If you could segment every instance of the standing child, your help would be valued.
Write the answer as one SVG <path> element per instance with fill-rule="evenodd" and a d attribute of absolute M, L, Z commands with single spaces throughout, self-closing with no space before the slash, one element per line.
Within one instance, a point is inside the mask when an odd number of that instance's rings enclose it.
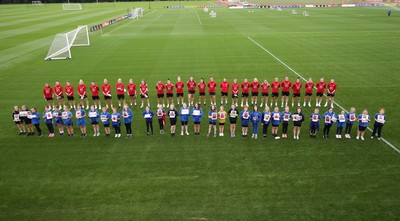
<path fill-rule="evenodd" d="M 165 85 L 161 82 L 163 81 L 158 81 L 155 88 L 156 88 L 157 96 L 157 107 L 161 106 L 164 107 L 165 107 L 165 103 L 164 96 Z"/>
<path fill-rule="evenodd" d="M 179 106 L 181 102 L 183 105 L 184 101 L 184 84 L 181 80 L 181 78 L 179 75 L 177 78 L 177 82 L 175 84 L 177 100 L 177 105 Z"/>
<path fill-rule="evenodd" d="M 126 128 L 126 134 L 127 132 L 126 138 L 132 138 L 132 129 L 131 127 L 133 114 L 132 110 L 130 110 L 127 104 L 124 104 L 122 112 L 122 116 L 124 124 Z"/>
<path fill-rule="evenodd" d="M 331 107 L 333 108 L 334 103 L 334 99 L 337 86 L 335 82 L 334 83 L 334 79 L 331 79 L 327 86 L 327 91 L 326 102 L 324 106 L 325 107 L 329 106 L 328 105 L 328 101 L 331 101 Z"/>
<path fill-rule="evenodd" d="M 225 111 L 223 106 L 221 104 L 218 114 L 219 131 L 219 136 L 224 136 L 224 126 L 226 119 L 227 114 L 226 111 Z"/>
<path fill-rule="evenodd" d="M 246 78 L 245 78 L 241 85 L 242 93 L 241 103 L 241 107 L 243 107 L 245 101 L 245 105 L 248 106 L 248 102 L 249 92 L 250 84 Z"/>
<path fill-rule="evenodd" d="M 94 134 L 93 136 L 95 137 L 100 135 L 98 122 L 99 120 L 99 114 L 94 105 L 93 104 L 90 108 L 90 110 L 88 112 L 88 116 L 91 124 L 93 128 Z"/>
<path fill-rule="evenodd" d="M 216 123 L 218 118 L 218 114 L 216 108 L 216 106 L 212 104 L 210 107 L 210 111 L 208 112 L 209 124 L 208 132 L 207 137 L 209 137 L 211 132 L 212 127 L 214 130 L 214 137 L 216 137 Z"/>
<path fill-rule="evenodd" d="M 287 106 L 288 105 L 288 101 L 290 93 L 290 89 L 292 85 L 292 84 L 288 77 L 286 76 L 284 80 L 284 82 L 283 80 L 281 84 L 282 90 L 282 100 L 281 107 Z"/>
<path fill-rule="evenodd" d="M 319 109 L 317 108 L 315 108 L 313 113 L 310 116 L 310 136 L 314 138 L 316 137 L 316 131 L 319 131 L 319 122 L 321 118 L 321 116 L 319 114 Z"/>
<path fill-rule="evenodd" d="M 121 137 L 121 130 L 120 125 L 121 115 L 117 112 L 117 108 L 113 107 L 112 110 L 113 111 L 111 115 L 111 118 L 112 126 L 115 130 L 115 137 L 117 138 Z"/>
<path fill-rule="evenodd" d="M 279 126 L 282 118 L 282 114 L 283 113 L 279 112 L 279 108 L 276 106 L 271 114 L 272 120 L 272 135 L 275 139 L 279 139 L 281 138 L 277 135 Z"/>
<path fill-rule="evenodd" d="M 194 104 L 194 99 L 195 91 L 197 84 L 192 76 L 189 79 L 188 83 L 187 81 L 188 93 L 188 103 L 187 101 L 188 106 L 193 106 Z"/>
<path fill-rule="evenodd" d="M 250 112 L 248 111 L 248 107 L 249 106 L 245 105 L 240 113 L 241 122 L 242 130 L 242 137 L 245 138 L 247 137 L 248 129 L 250 118 Z"/>
<path fill-rule="evenodd" d="M 19 135 L 24 135 L 26 133 L 25 128 L 22 121 L 21 121 L 19 113 L 19 109 L 18 106 L 14 106 L 14 110 L 12 114 L 12 118 L 15 123 L 17 126 L 20 132 Z"/>
<path fill-rule="evenodd" d="M 302 86 L 302 82 L 301 84 L 300 79 L 299 76 L 296 80 L 296 81 L 292 86 L 293 93 L 292 100 L 292 109 L 294 106 L 295 98 L 297 98 L 298 106 L 300 106 L 300 101 L 301 91 L 300 93 Z"/>
<path fill-rule="evenodd" d="M 82 104 L 78 104 L 77 109 L 75 113 L 75 115 L 77 119 L 77 124 L 80 128 L 81 132 L 81 137 L 85 137 L 87 136 L 86 131 L 86 125 L 87 123 L 85 117 L 86 117 L 86 113 L 83 108 L 83 106 Z"/>
<path fill-rule="evenodd" d="M 268 105 L 268 101 L 269 91 L 270 87 L 271 87 L 267 80 L 265 79 L 263 83 L 261 84 L 261 88 L 262 94 L 260 107 L 263 107 L 263 104 L 264 102 L 266 107 Z"/>
<path fill-rule="evenodd" d="M 73 115 L 72 114 L 67 106 L 64 106 L 64 111 L 62 113 L 62 117 L 63 123 L 67 128 L 67 132 L 69 137 L 70 137 L 74 136 L 73 123 L 72 119 Z"/>
<path fill-rule="evenodd" d="M 326 84 L 324 80 L 324 78 L 320 78 L 320 80 L 316 85 L 317 90 L 316 97 L 316 107 L 321 107 L 322 98 L 324 94 L 326 88 Z"/>
<path fill-rule="evenodd" d="M 313 92 L 314 86 L 314 82 L 313 84 L 312 78 L 309 78 L 308 82 L 305 85 L 305 94 L 303 106 L 305 107 L 307 102 L 308 102 L 308 106 L 311 107 L 311 99 Z"/>
<path fill-rule="evenodd" d="M 342 130 L 345 125 L 346 121 L 345 111 L 340 111 L 342 112 L 338 115 L 336 124 L 337 126 L 336 134 L 336 138 L 342 138 Z"/>
<path fill-rule="evenodd" d="M 189 106 L 188 108 L 185 102 L 184 104 L 183 102 L 182 107 L 179 112 L 179 114 L 181 118 L 181 135 L 183 136 L 186 131 L 186 135 L 189 135 L 188 128 L 188 122 L 190 114 L 190 111 Z"/>
<path fill-rule="evenodd" d="M 150 128 L 151 130 L 151 135 L 154 135 L 153 130 L 153 126 L 152 122 L 154 114 L 154 113 L 147 105 L 144 112 L 143 111 L 143 116 L 145 120 L 146 124 L 147 137 L 148 136 L 150 135 Z"/>
<path fill-rule="evenodd" d="M 267 106 L 267 102 L 263 113 L 262 114 L 262 118 L 263 134 L 263 139 L 266 139 L 267 137 L 267 133 L 268 127 L 270 123 L 271 115 L 269 106 Z"/>
<path fill-rule="evenodd" d="M 129 79 L 129 84 L 128 82 L 127 89 L 128 93 L 130 102 L 130 106 L 133 106 L 133 103 L 136 107 L 136 83 L 135 85 L 132 79 Z"/>
<path fill-rule="evenodd" d="M 235 138 L 235 133 L 237 120 L 238 114 L 239 113 L 237 109 L 235 104 L 232 104 L 231 106 L 231 110 L 230 108 L 228 112 L 230 123 L 230 131 L 232 139 L 234 136 Z"/>
<path fill-rule="evenodd" d="M 304 121 L 304 115 L 303 115 L 301 107 L 299 106 L 296 110 L 296 111 L 292 116 L 294 127 L 293 131 L 294 135 L 294 139 L 299 139 L 299 136 L 301 129 L 302 122 Z"/>
<path fill-rule="evenodd" d="M 199 136 L 200 134 L 200 125 L 202 120 L 203 112 L 201 108 L 199 103 L 195 103 L 194 106 L 194 108 L 192 110 L 192 114 L 194 125 L 194 134 L 195 136 Z"/>
<path fill-rule="evenodd" d="M 385 111 L 385 109 L 384 108 L 380 108 L 378 113 L 376 115 L 375 113 L 374 120 L 375 118 L 374 126 L 372 134 L 371 139 L 373 139 L 377 131 L 378 136 L 378 140 L 381 140 L 381 134 L 382 128 L 386 120 Z"/>
<path fill-rule="evenodd" d="M 58 129 L 60 137 L 61 136 L 64 134 L 64 128 L 62 117 L 62 113 L 59 109 L 59 107 L 60 106 L 56 105 L 55 104 L 53 113 L 53 117 L 54 127 L 55 125 Z"/>
<path fill-rule="evenodd" d="M 175 85 L 171 84 L 170 78 L 169 80 L 168 78 L 167 83 L 165 86 L 166 90 L 167 104 L 167 108 L 169 108 L 172 103 L 173 105 L 173 92 L 174 86 Z"/>
<path fill-rule="evenodd" d="M 325 112 L 323 116 L 324 118 L 324 127 L 323 131 L 324 133 L 323 137 L 327 139 L 329 136 L 330 129 L 333 124 L 336 120 L 335 113 L 333 112 L 333 108 L 329 108 L 327 112 Z"/>
<path fill-rule="evenodd" d="M 274 80 L 274 82 L 272 82 L 271 87 L 272 94 L 270 106 L 272 107 L 274 101 L 276 107 L 277 106 L 278 106 L 279 90 L 281 86 L 281 85 L 278 78 L 276 77 Z"/>
<path fill-rule="evenodd" d="M 251 100 L 251 104 L 253 105 L 257 105 L 258 96 L 259 90 L 260 85 L 257 78 L 254 78 L 254 79 L 250 86 L 251 86 L 251 96 L 252 94 Z"/>
<path fill-rule="evenodd" d="M 92 81 L 90 87 L 90 88 L 92 95 L 92 99 L 94 103 L 95 109 L 97 109 L 97 105 L 99 109 L 101 109 L 101 105 L 99 95 L 100 88 L 99 87 L 94 81 Z"/>
<path fill-rule="evenodd" d="M 53 116 L 51 110 L 48 106 L 45 106 L 45 110 L 43 114 L 44 121 L 49 131 L 49 137 L 54 137 L 54 133 L 53 120 Z"/>
<path fill-rule="evenodd" d="M 205 95 L 206 91 L 206 86 L 207 86 L 204 82 L 204 78 L 201 78 L 200 81 L 199 85 L 198 83 L 199 95 L 199 105 L 203 99 L 203 104 L 206 105 L 206 99 Z"/>
<path fill-rule="evenodd" d="M 236 78 L 234 78 L 233 83 L 231 86 L 232 98 L 232 104 L 235 104 L 236 108 L 238 105 L 239 89 L 240 86 L 239 85 Z"/>
<path fill-rule="evenodd" d="M 210 105 L 216 105 L 216 89 L 217 85 L 216 82 L 215 82 L 213 77 L 210 77 L 210 79 L 208 83 L 207 84 L 209 94 L 210 98 Z"/>
<path fill-rule="evenodd" d="M 147 102 L 147 106 L 150 107 L 150 103 L 148 93 L 148 86 L 144 80 L 142 80 L 140 85 L 139 88 L 140 90 L 141 104 L 140 108 L 143 108 L 144 104 L 144 103 L 145 98 Z"/>
<path fill-rule="evenodd" d="M 86 101 L 86 109 L 89 109 L 89 103 L 86 92 L 87 92 L 87 88 L 82 79 L 80 80 L 79 81 L 77 89 L 78 87 L 78 94 L 80 98 L 80 104 L 82 105 L 82 109 L 84 109 L 84 101 Z"/>
<path fill-rule="evenodd" d="M 106 106 L 108 108 L 109 106 L 109 104 L 112 109 L 113 107 L 112 101 L 111 88 L 110 84 L 109 84 L 107 79 L 104 79 L 102 87 L 102 91 Z"/>
<path fill-rule="evenodd" d="M 252 138 L 258 139 L 258 127 L 261 120 L 262 115 L 261 114 L 258 110 L 257 106 L 255 105 L 254 104 L 253 111 L 251 114 L 251 118 L 252 128 Z"/>
<path fill-rule="evenodd" d="M 40 116 L 38 112 L 37 113 L 37 108 L 35 107 L 31 107 L 31 115 L 32 123 L 35 127 L 37 130 L 39 138 L 43 136 L 42 131 L 40 127 Z"/>
<path fill-rule="evenodd" d="M 282 114 L 283 119 L 282 128 L 282 138 L 287 138 L 287 136 L 288 128 L 291 116 L 291 112 L 290 111 L 289 106 L 285 106 L 285 109 L 283 113 Z"/>
<path fill-rule="evenodd" d="M 26 106 L 27 105 L 22 105 L 19 114 L 21 122 L 25 123 L 26 128 L 28 132 L 27 136 L 30 136 L 34 134 L 34 129 L 32 123 L 31 117 L 31 113 Z"/>
<path fill-rule="evenodd" d="M 359 125 L 356 139 L 359 139 L 364 140 L 364 137 L 365 131 L 368 126 L 368 124 L 371 119 L 368 113 L 367 109 L 364 109 L 362 113 L 362 114 L 359 115 L 358 118 Z"/>
<path fill-rule="evenodd" d="M 350 112 L 346 114 L 346 119 L 345 136 L 347 138 L 351 138 L 351 130 L 354 123 L 356 119 L 356 112 L 355 114 L 356 109 L 353 107 L 351 107 L 350 110 Z"/>
<path fill-rule="evenodd" d="M 107 107 L 103 107 L 102 109 L 102 113 L 100 114 L 100 118 L 103 124 L 107 138 L 108 137 L 110 136 L 110 122 L 111 116 L 107 111 Z"/>
<path fill-rule="evenodd" d="M 165 113 L 162 105 L 159 105 L 157 110 L 156 112 L 158 120 L 160 130 L 160 134 L 164 134 L 165 118 Z"/>
<path fill-rule="evenodd" d="M 65 103 L 64 105 L 64 98 L 63 87 L 58 80 L 57 82 L 56 80 L 54 88 L 54 93 L 56 96 L 56 97 L 59 107 L 60 111 L 61 110 L 63 106 L 64 108 Z"/>
<path fill-rule="evenodd" d="M 47 104 L 51 110 L 52 105 L 53 107 L 54 105 L 54 99 L 53 88 L 47 83 L 45 83 L 45 87 L 43 89 L 43 94 L 44 98 L 47 102 Z"/>
<path fill-rule="evenodd" d="M 124 104 L 125 104 L 125 95 L 124 97 L 126 89 L 125 88 L 121 78 L 120 77 L 117 81 L 116 86 L 115 86 L 117 91 L 118 107 L 119 108 L 121 108 L 121 105 Z"/>
<path fill-rule="evenodd" d="M 223 80 L 220 85 L 221 91 L 221 104 L 222 106 L 225 99 L 225 104 L 226 106 L 228 102 L 228 98 L 229 86 L 230 86 L 229 83 L 226 78 L 223 78 Z"/>
<path fill-rule="evenodd" d="M 76 107 L 74 99 L 74 88 L 70 83 L 70 81 L 67 81 L 66 83 L 65 90 L 68 102 L 69 102 L 70 108 L 71 110 L 72 108 L 76 109 Z"/>
<path fill-rule="evenodd" d="M 177 110 L 175 108 L 174 104 L 171 104 L 169 108 L 171 108 L 168 111 L 167 115 L 169 116 L 170 120 L 171 127 L 170 131 L 171 137 L 174 137 L 175 136 L 176 126 L 177 119 L 178 115 L 179 115 Z"/>

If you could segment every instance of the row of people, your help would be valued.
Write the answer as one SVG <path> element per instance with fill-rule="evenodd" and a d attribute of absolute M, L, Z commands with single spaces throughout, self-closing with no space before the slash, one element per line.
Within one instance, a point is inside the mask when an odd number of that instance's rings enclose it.
<path fill-rule="evenodd" d="M 259 93 L 261 89 L 261 100 L 260 107 L 268 105 L 270 90 L 271 92 L 271 99 L 270 106 L 278 106 L 279 93 L 281 92 L 281 107 L 287 106 L 289 101 L 290 91 L 292 89 L 292 108 L 297 100 L 297 106 L 301 106 L 301 91 L 303 85 L 298 77 L 293 84 L 287 76 L 281 83 L 277 77 L 271 84 L 266 79 L 260 83 L 256 77 L 251 83 L 245 78 L 240 85 L 235 77 L 231 85 L 225 77 L 219 85 L 221 93 L 221 104 L 228 105 L 228 95 L 230 90 L 232 98 L 232 104 L 238 105 L 240 95 L 241 101 L 240 106 L 249 105 L 249 96 L 251 96 L 251 105 L 257 105 Z M 333 78 L 327 85 L 322 77 L 315 85 L 310 77 L 304 86 L 305 90 L 304 96 L 303 105 L 311 107 L 311 98 L 316 87 L 316 99 L 315 103 L 316 107 L 321 107 L 322 97 L 326 93 L 326 101 L 324 107 L 327 107 L 330 100 L 332 108 L 337 86 Z M 179 105 L 185 103 L 184 94 L 185 85 L 179 76 L 177 81 L 174 85 L 169 78 L 165 84 L 161 81 L 158 81 L 155 86 L 158 106 L 168 107 L 173 103 L 174 91 Z M 198 102 L 205 105 L 207 101 L 206 94 L 206 90 L 208 89 L 210 104 L 216 105 L 216 96 L 217 84 L 212 76 L 207 83 L 202 77 L 198 83 L 191 76 L 186 84 L 188 93 L 187 104 L 193 107 L 197 87 L 198 89 Z M 43 95 L 49 107 L 54 107 L 54 96 L 58 103 L 59 107 L 66 105 L 64 98 L 66 94 L 70 109 L 76 109 L 75 98 L 75 89 L 68 80 L 65 87 L 57 80 L 53 89 L 47 82 L 43 90 Z M 131 78 L 126 86 L 119 78 L 115 86 L 119 108 L 126 102 L 130 102 L 130 106 L 136 105 L 137 92 L 136 85 Z M 106 107 L 110 106 L 113 107 L 112 103 L 111 86 L 105 78 L 101 89 L 93 80 L 89 88 L 95 108 L 101 109 L 100 92 L 102 93 Z M 89 110 L 89 103 L 86 84 L 81 79 L 77 87 L 77 91 L 79 98 L 79 103 L 86 106 Z M 149 107 L 149 87 L 143 79 L 139 86 L 139 95 L 141 99 L 141 109 L 146 101 Z M 129 100 L 125 101 L 125 93 L 127 93 Z M 166 96 L 166 102 L 164 96 Z"/>
<path fill-rule="evenodd" d="M 225 123 L 229 119 L 230 127 L 230 136 L 235 138 L 236 130 L 236 123 L 240 118 L 242 129 L 242 136 L 247 137 L 250 124 L 252 128 L 252 138 L 258 139 L 258 127 L 261 122 L 263 138 L 267 138 L 267 131 L 270 124 L 272 128 L 272 135 L 275 139 L 279 139 L 278 132 L 278 127 L 282 124 L 282 138 L 287 138 L 289 122 L 293 121 L 293 135 L 294 139 L 299 139 L 300 129 L 305 118 L 299 106 L 292 114 L 288 105 L 281 113 L 276 106 L 272 111 L 267 105 L 262 113 L 256 105 L 251 112 L 246 105 L 240 112 L 235 104 L 226 112 L 223 105 L 218 111 L 215 105 L 211 105 L 207 115 L 209 122 L 207 136 L 212 136 L 212 131 L 215 138 L 217 131 L 217 122 L 218 128 L 219 136 L 224 136 Z M 116 107 L 112 107 L 112 113 L 108 113 L 107 108 L 103 107 L 102 112 L 98 112 L 93 104 L 88 112 L 83 109 L 83 105 L 78 104 L 74 116 L 67 106 L 62 112 L 56 105 L 53 111 L 46 105 L 42 117 L 49 131 L 49 137 L 54 137 L 54 126 L 58 128 L 60 135 L 64 135 L 64 125 L 67 129 L 68 136 L 73 136 L 74 132 L 73 127 L 73 119 L 75 115 L 77 125 L 80 127 L 82 137 L 87 136 L 86 129 L 87 117 L 93 127 L 94 136 L 100 136 L 99 122 L 103 124 L 105 130 L 106 136 L 110 136 L 110 126 L 115 129 L 115 137 L 121 137 L 121 120 L 124 124 L 126 129 L 127 138 L 132 138 L 132 128 L 131 126 L 133 114 L 126 103 L 120 113 Z M 164 134 L 164 127 L 168 117 L 171 125 L 170 131 L 171 136 L 175 136 L 177 120 L 179 116 L 181 124 L 181 135 L 189 135 L 188 124 L 191 116 L 194 124 L 194 136 L 200 136 L 200 125 L 205 114 L 201 108 L 199 103 L 195 103 L 191 110 L 184 102 L 181 108 L 177 111 L 172 103 L 166 112 L 162 106 L 158 107 L 155 114 L 148 105 L 142 115 L 146 123 L 146 127 L 147 135 L 153 135 L 153 117 L 156 116 L 160 127 L 160 134 Z M 341 138 L 343 129 L 345 129 L 345 137 L 349 139 L 354 122 L 358 121 L 358 130 L 356 138 L 364 140 L 364 133 L 371 119 L 367 110 L 363 110 L 361 114 L 356 115 L 355 108 L 351 108 L 350 112 L 346 113 L 342 111 L 337 115 L 331 107 L 321 116 L 317 107 L 310 116 L 310 136 L 315 137 L 322 119 L 324 125 L 323 132 L 323 137 L 328 138 L 332 126 L 336 123 L 337 128 L 336 133 L 336 138 Z M 40 127 L 41 116 L 34 106 L 29 111 L 25 104 L 19 109 L 16 105 L 12 114 L 13 119 L 19 129 L 21 135 L 25 133 L 24 123 L 28 131 L 28 136 L 34 135 L 33 125 L 36 127 L 39 136 L 43 136 Z M 372 138 L 377 134 L 380 140 L 382 128 L 386 120 L 385 111 L 382 107 L 374 117 L 374 126 Z"/>

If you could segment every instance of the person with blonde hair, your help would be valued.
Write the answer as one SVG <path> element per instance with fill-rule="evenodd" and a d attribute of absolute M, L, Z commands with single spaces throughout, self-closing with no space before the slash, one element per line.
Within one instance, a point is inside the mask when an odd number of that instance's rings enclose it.
<path fill-rule="evenodd" d="M 80 105 L 81 103 L 83 110 L 84 108 L 84 104 L 86 101 L 86 109 L 89 109 L 89 102 L 87 96 L 87 88 L 82 79 L 80 79 L 78 85 L 78 94 L 80 98 Z"/>

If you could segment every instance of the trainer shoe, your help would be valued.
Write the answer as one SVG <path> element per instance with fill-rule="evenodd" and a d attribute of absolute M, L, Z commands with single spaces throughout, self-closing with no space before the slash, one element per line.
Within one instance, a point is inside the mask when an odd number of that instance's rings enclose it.
<path fill-rule="evenodd" d="M 364 138 L 365 137 L 361 136 L 361 140 L 364 140 Z"/>
<path fill-rule="evenodd" d="M 359 138 L 359 136 L 356 136 L 357 141 Z"/>
<path fill-rule="evenodd" d="M 373 137 L 375 136 L 371 136 L 371 139 L 375 138 Z"/>

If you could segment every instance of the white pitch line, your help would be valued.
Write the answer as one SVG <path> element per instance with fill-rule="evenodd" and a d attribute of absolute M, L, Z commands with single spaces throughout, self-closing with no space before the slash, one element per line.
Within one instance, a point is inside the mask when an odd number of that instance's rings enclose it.
<path fill-rule="evenodd" d="M 198 10 L 195 11 L 200 25 L 202 25 L 202 23 L 197 11 Z"/>
<path fill-rule="evenodd" d="M 158 16 L 155 20 L 156 21 L 160 20 L 158 19 L 160 18 L 164 15 L 162 14 Z"/>
<path fill-rule="evenodd" d="M 307 82 L 307 80 L 301 75 L 276 56 L 273 54 L 268 50 L 250 37 L 248 37 L 249 40 L 266 52 L 276 60 L 291 71 L 292 72 L 302 79 Z M 400 150 L 388 141 L 382 137 L 381 140 L 389 146 L 394 150 L 400 154 Z M 334 104 L 340 108 L 347 113 L 348 111 L 342 106 L 335 101 Z M 372 130 L 369 126 L 367 129 L 372 132 Z M 326 96 L 325 93 L 324 96 Z"/>

